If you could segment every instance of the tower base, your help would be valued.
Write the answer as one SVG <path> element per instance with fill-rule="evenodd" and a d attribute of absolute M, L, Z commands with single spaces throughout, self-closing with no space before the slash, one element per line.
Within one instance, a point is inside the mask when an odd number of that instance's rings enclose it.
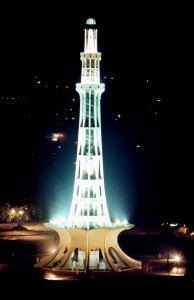
<path fill-rule="evenodd" d="M 87 231 L 83 229 L 75 228 L 60 228 L 53 226 L 50 227 L 57 232 L 60 239 L 59 244 L 55 252 L 51 255 L 42 259 L 38 259 L 34 267 L 37 268 L 44 268 L 49 269 L 52 271 L 67 271 L 86 272 L 94 270 L 120 272 L 133 269 L 141 269 L 142 263 L 126 255 L 118 245 L 118 236 L 122 231 L 130 229 L 126 227 L 120 227 L 115 229 L 105 228 L 92 229 Z"/>

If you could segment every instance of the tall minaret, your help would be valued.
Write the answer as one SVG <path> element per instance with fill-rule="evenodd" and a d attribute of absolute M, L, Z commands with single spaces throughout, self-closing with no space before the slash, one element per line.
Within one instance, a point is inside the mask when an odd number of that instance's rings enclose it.
<path fill-rule="evenodd" d="M 84 52 L 80 53 L 80 58 L 82 62 L 81 79 L 81 83 L 76 83 L 76 90 L 79 94 L 80 98 L 79 128 L 78 135 L 77 155 L 73 196 L 69 214 L 66 225 L 68 227 L 86 228 L 87 229 L 103 227 L 111 227 L 111 223 L 107 206 L 104 182 L 103 160 L 102 149 L 101 126 L 101 107 L 100 103 L 101 99 L 101 95 L 105 89 L 105 84 L 100 83 L 100 67 L 101 53 L 98 52 L 97 47 L 97 36 L 96 21 L 90 17 L 86 22 L 84 46 Z"/>

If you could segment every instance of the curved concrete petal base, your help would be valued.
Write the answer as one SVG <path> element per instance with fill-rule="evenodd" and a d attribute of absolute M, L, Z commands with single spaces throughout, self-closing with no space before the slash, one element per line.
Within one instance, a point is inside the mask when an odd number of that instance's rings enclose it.
<path fill-rule="evenodd" d="M 126 227 L 120 227 L 115 229 L 103 228 L 94 229 L 86 231 L 85 229 L 73 228 L 60 228 L 52 226 L 50 227 L 58 233 L 60 240 L 59 244 L 55 252 L 51 255 L 45 258 L 38 260 L 34 266 L 36 268 L 49 268 L 53 271 L 76 269 L 77 270 L 82 270 L 86 272 L 89 270 L 99 270 L 120 272 L 125 270 L 136 269 L 141 269 L 142 263 L 126 255 L 122 250 L 118 244 L 118 235 L 125 230 L 130 230 Z"/>

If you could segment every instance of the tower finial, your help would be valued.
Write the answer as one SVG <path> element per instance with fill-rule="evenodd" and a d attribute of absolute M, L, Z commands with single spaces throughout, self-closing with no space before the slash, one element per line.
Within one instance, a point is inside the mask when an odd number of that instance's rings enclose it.
<path fill-rule="evenodd" d="M 89 25 L 96 25 L 96 23 L 95 19 L 91 18 L 89 18 L 86 20 L 86 24 Z"/>

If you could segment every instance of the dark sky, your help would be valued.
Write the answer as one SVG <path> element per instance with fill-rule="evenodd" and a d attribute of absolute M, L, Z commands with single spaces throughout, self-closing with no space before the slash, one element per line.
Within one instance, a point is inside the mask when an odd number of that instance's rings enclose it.
<path fill-rule="evenodd" d="M 110 213 L 114 217 L 115 211 L 125 212 L 131 222 L 148 222 L 162 220 L 178 221 L 187 223 L 193 220 L 191 209 L 193 194 L 191 187 L 191 162 L 192 136 L 191 97 L 188 93 L 191 81 L 189 74 L 192 69 L 191 22 L 189 7 L 169 6 L 154 7 L 144 3 L 145 7 L 138 8 L 113 7 L 108 11 L 101 8 L 89 11 L 68 9 L 31 7 L 16 10 L 7 8 L 1 11 L 1 88 L 0 92 L 1 176 L 0 202 L 18 202 L 24 198 L 36 199 L 49 214 L 60 206 L 69 207 L 73 190 L 74 168 L 79 111 L 79 96 L 75 90 L 75 84 L 80 81 L 81 64 L 79 55 L 84 46 L 84 25 L 87 17 L 95 17 L 98 27 L 98 50 L 102 53 L 101 70 L 101 81 L 106 84 L 106 89 L 102 96 L 102 127 L 105 185 Z M 51 132 L 63 132 L 66 138 L 58 142 L 52 142 L 49 137 Z M 122 117 L 116 120 L 119 113 Z"/>

